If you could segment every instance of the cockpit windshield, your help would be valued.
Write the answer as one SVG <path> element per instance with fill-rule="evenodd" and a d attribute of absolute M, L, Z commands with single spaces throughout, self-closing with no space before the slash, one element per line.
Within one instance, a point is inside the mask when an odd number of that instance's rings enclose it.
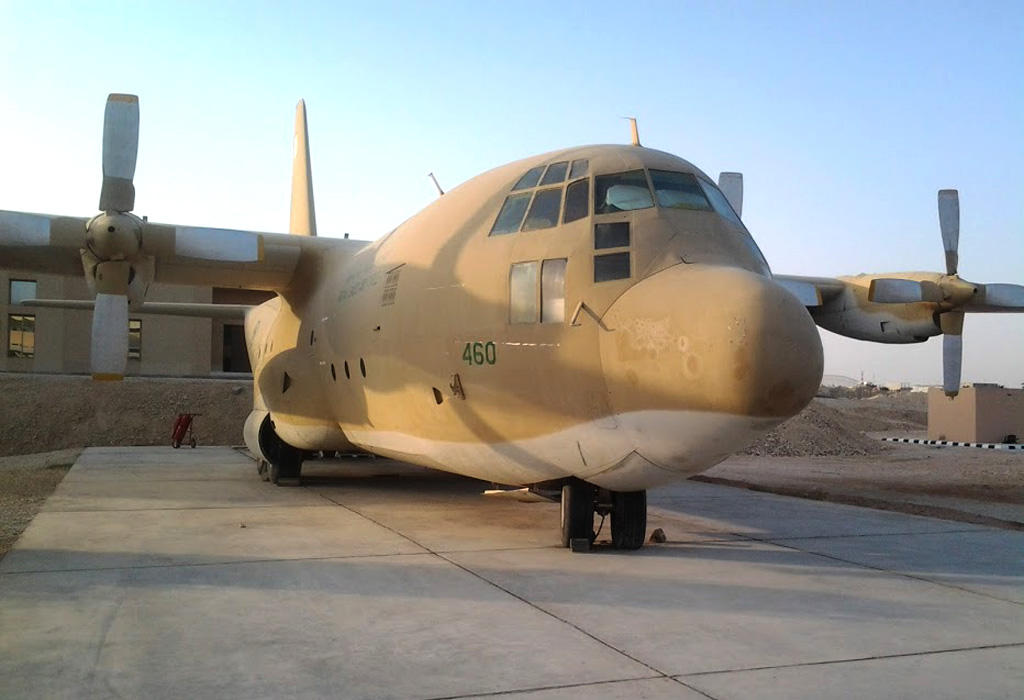
<path fill-rule="evenodd" d="M 595 214 L 603 214 L 649 208 L 654 206 L 646 176 L 643 170 L 635 170 L 626 172 L 595 177 Z"/>
<path fill-rule="evenodd" d="M 716 212 L 733 223 L 745 229 L 738 215 L 736 214 L 725 195 L 714 185 L 702 179 L 698 179 L 699 183 L 704 192 L 707 196 Z"/>
<path fill-rule="evenodd" d="M 691 174 L 659 170 L 650 170 L 651 180 L 654 187 L 655 195 L 659 206 L 665 208 L 682 209 L 704 211 L 712 211 L 712 206 L 703 192 L 695 176 Z"/>

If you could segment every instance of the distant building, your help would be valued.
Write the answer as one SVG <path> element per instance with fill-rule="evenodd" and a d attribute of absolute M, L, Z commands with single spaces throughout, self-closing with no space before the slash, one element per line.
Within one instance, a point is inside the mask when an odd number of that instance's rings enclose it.
<path fill-rule="evenodd" d="M 92 298 L 83 278 L 28 274 L 0 269 L 0 323 L 8 346 L 0 358 L 0 371 L 89 374 L 92 313 L 88 311 L 33 308 L 21 304 L 26 298 L 88 300 Z M 214 374 L 251 372 L 241 321 L 134 314 L 129 312 L 129 357 L 127 371 L 128 375 L 207 376 Z M 149 290 L 146 301 L 202 303 L 258 304 L 271 297 L 273 293 L 245 290 L 153 284 Z"/>
<path fill-rule="evenodd" d="M 824 375 L 821 382 L 821 387 L 832 387 L 853 388 L 861 384 L 861 382 L 855 379 L 839 375 Z"/>
<path fill-rule="evenodd" d="M 956 398 L 948 398 L 941 389 L 933 388 L 928 395 L 928 438 L 932 440 L 948 440 L 962 442 L 1000 443 L 1012 435 L 1018 441 L 1024 441 L 1024 389 L 1008 389 L 992 384 L 977 384 L 961 388 Z"/>

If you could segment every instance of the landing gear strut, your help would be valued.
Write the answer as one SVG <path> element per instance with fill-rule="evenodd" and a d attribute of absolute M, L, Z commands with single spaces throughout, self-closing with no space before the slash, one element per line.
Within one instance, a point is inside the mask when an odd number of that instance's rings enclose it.
<path fill-rule="evenodd" d="M 620 492 L 603 490 L 580 480 L 574 480 L 563 485 L 561 500 L 561 541 L 563 547 L 572 547 L 573 540 L 583 539 L 592 544 L 596 538 L 593 525 L 595 513 L 610 517 L 612 544 L 615 549 L 635 550 L 643 546 L 646 529 L 646 491 Z"/>

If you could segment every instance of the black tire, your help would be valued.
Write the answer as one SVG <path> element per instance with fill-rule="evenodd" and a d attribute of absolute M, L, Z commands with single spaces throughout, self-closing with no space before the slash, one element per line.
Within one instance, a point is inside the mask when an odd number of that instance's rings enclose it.
<path fill-rule="evenodd" d="M 594 539 L 593 523 L 594 519 L 596 490 L 593 486 L 581 481 L 576 481 L 563 485 L 561 499 L 561 541 L 563 547 L 570 547 L 572 539 L 586 538 L 591 544 Z"/>
<path fill-rule="evenodd" d="M 611 492 L 612 500 L 612 509 L 610 517 L 613 546 L 617 549 L 633 550 L 638 549 L 643 545 L 645 539 L 647 507 L 646 502 L 646 491 L 637 491 L 633 492 Z"/>
<path fill-rule="evenodd" d="M 270 481 L 270 472 L 269 463 L 262 459 L 257 458 L 257 472 L 262 481 Z"/>
<path fill-rule="evenodd" d="M 173 440 L 175 441 L 172 441 L 172 446 L 175 450 L 176 449 L 180 448 L 181 444 L 181 442 L 177 440 Z"/>
<path fill-rule="evenodd" d="M 270 482 L 276 485 L 280 485 L 282 481 L 288 481 L 293 484 L 298 481 L 300 477 L 303 458 L 303 454 L 299 449 L 289 447 L 280 451 L 278 458 L 270 463 L 269 470 Z"/>

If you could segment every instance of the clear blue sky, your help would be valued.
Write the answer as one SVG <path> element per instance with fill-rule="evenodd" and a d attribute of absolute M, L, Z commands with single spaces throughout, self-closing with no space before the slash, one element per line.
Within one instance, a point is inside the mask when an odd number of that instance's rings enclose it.
<path fill-rule="evenodd" d="M 619 116 L 638 116 L 644 145 L 677 153 L 715 177 L 720 170 L 742 170 L 746 179 L 745 220 L 777 273 L 826 275 L 943 268 L 934 197 L 943 186 L 961 189 L 961 275 L 975 281 L 1024 282 L 1024 4 L 1017 2 L 440 2 L 408 3 L 130 2 L 60 3 L 5 0 L 0 15 L 0 208 L 88 216 L 98 200 L 103 103 L 108 92 L 139 93 L 142 113 L 137 210 L 158 221 L 267 230 L 287 229 L 292 112 L 298 98 L 307 99 L 320 232 L 373 239 L 430 202 L 434 193 L 425 173 L 433 170 L 446 188 L 507 161 L 571 145 L 626 141 L 629 132 Z M 853 342 L 824 332 L 827 372 L 887 381 L 940 382 L 940 340 L 909 348 Z M 973 315 L 966 326 L 964 380 L 1024 382 L 1024 315 Z"/>

